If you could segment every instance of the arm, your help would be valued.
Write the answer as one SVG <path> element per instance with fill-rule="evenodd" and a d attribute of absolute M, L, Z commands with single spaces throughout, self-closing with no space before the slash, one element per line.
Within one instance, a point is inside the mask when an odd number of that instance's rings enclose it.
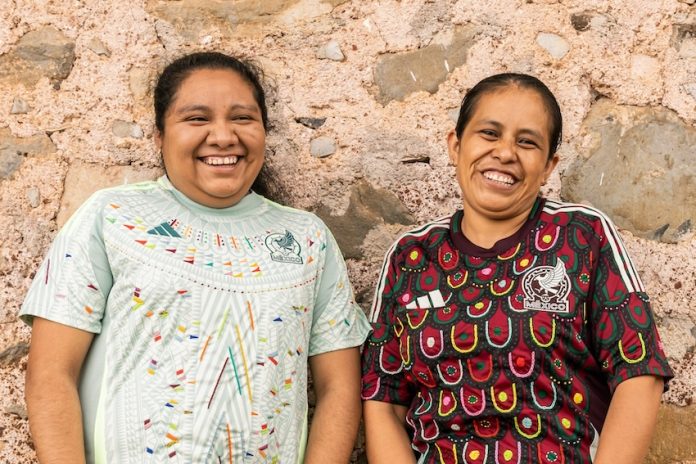
<path fill-rule="evenodd" d="M 360 356 L 358 347 L 354 347 L 325 353 L 310 357 L 309 361 L 317 399 L 315 412 L 310 430 L 304 464 L 348 463 L 357 435 L 361 412 L 360 401 Z"/>
<path fill-rule="evenodd" d="M 34 318 L 26 378 L 25 393 L 30 427 L 40 464 L 77 464 L 85 462 L 84 441 L 80 402 L 78 396 L 77 385 L 82 364 L 94 334 L 40 318 Z"/>
<path fill-rule="evenodd" d="M 594 461 L 597 464 L 633 464 L 643 462 L 649 446 L 655 426 L 657 414 L 664 383 L 663 378 L 650 375 L 645 375 L 628 379 L 618 385 L 611 400 L 608 412 L 600 437 L 598 451 Z"/>
<path fill-rule="evenodd" d="M 407 411 L 406 406 L 378 401 L 365 401 L 363 409 L 366 434 L 367 457 L 370 464 L 415 463 L 416 461 L 405 426 L 405 419 Z"/>

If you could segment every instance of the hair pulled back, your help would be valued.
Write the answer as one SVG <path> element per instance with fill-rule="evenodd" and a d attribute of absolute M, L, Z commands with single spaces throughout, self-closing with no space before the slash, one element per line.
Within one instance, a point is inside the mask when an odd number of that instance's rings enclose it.
<path fill-rule="evenodd" d="M 213 70 L 229 70 L 236 73 L 251 86 L 253 96 L 260 109 L 264 128 L 268 130 L 269 126 L 265 92 L 262 83 L 264 77 L 262 71 L 256 66 L 243 60 L 218 52 L 195 52 L 181 57 L 167 65 L 159 76 L 154 92 L 155 126 L 160 132 L 164 134 L 164 119 L 183 81 L 195 71 L 204 69 Z"/>
<path fill-rule="evenodd" d="M 501 90 L 507 87 L 514 86 L 535 91 L 541 98 L 550 116 L 549 140 L 550 148 L 548 155 L 549 159 L 555 154 L 561 142 L 562 136 L 562 116 L 560 107 L 555 97 L 548 87 L 537 78 L 526 74 L 514 73 L 502 73 L 487 77 L 479 82 L 467 92 L 461 105 L 455 131 L 457 138 L 461 138 L 464 129 L 470 120 L 480 99 L 483 95 Z"/>

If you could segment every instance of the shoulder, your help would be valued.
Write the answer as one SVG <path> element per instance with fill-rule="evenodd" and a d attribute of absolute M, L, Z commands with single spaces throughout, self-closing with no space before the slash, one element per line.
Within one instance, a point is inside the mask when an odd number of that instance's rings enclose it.
<path fill-rule="evenodd" d="M 548 223 L 553 223 L 561 225 L 576 226 L 586 225 L 597 231 L 602 230 L 614 230 L 615 227 L 610 217 L 603 212 L 593 207 L 583 204 L 564 202 L 556 200 L 546 199 L 543 208 L 541 219 Z"/>
<path fill-rule="evenodd" d="M 100 204 L 108 203 L 135 196 L 159 193 L 162 189 L 161 185 L 156 181 L 146 181 L 136 183 L 119 185 L 98 190 L 91 195 L 85 203 L 87 204 L 91 203 Z"/>
<path fill-rule="evenodd" d="M 288 222 L 301 224 L 306 227 L 315 229 L 328 230 L 328 228 L 324 222 L 315 214 L 311 212 L 283 205 L 272 201 L 264 197 L 261 197 L 265 204 L 267 214 L 271 215 L 278 224 L 280 224 Z"/>
<path fill-rule="evenodd" d="M 396 244 L 404 244 L 414 242 L 428 242 L 434 236 L 438 236 L 444 233 L 449 233 L 453 216 L 449 215 L 431 221 L 413 228 L 400 236 L 397 240 Z"/>
<path fill-rule="evenodd" d="M 441 243 L 449 237 L 450 233 L 452 220 L 456 215 L 450 215 L 439 218 L 413 228 L 405 232 L 397 238 L 388 251 L 386 256 L 400 255 L 418 249 L 425 250 L 438 247 Z"/>

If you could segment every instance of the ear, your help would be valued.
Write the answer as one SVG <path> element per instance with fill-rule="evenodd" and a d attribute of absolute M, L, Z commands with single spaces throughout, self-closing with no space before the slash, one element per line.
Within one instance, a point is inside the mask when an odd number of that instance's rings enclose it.
<path fill-rule="evenodd" d="M 162 134 L 158 128 L 154 128 L 154 141 L 157 148 L 160 152 L 162 149 Z"/>
<path fill-rule="evenodd" d="M 548 160 L 544 170 L 544 177 L 543 184 L 545 185 L 553 171 L 557 165 L 559 161 L 559 157 L 557 153 L 556 153 Z"/>
<path fill-rule="evenodd" d="M 455 130 L 451 130 L 447 136 L 447 140 L 448 152 L 450 160 L 453 166 L 457 166 L 458 159 L 459 155 L 460 142 L 455 132 Z"/>

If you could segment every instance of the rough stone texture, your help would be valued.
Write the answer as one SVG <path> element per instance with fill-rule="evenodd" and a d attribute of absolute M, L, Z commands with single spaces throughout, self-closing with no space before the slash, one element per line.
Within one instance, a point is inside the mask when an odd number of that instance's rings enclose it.
<path fill-rule="evenodd" d="M 447 45 L 433 44 L 418 50 L 383 57 L 377 64 L 375 72 L 375 81 L 379 88 L 381 100 L 386 103 L 391 100 L 401 100 L 408 94 L 418 91 L 426 91 L 430 93 L 435 93 L 440 85 L 451 71 L 466 62 L 466 54 L 474 33 L 474 28 L 459 28 L 454 34 L 451 40 Z"/>
<path fill-rule="evenodd" d="M 366 181 L 362 180 L 351 188 L 348 208 L 345 213 L 339 216 L 332 215 L 329 209 L 324 206 L 319 207 L 317 213 L 326 223 L 332 231 L 343 253 L 346 258 L 361 258 L 363 254 L 363 243 L 369 232 L 381 225 L 388 224 L 410 225 L 414 223 L 414 219 L 395 195 L 388 191 L 381 189 L 376 189 Z"/>
<path fill-rule="evenodd" d="M 75 44 L 60 31 L 53 27 L 44 27 L 24 34 L 11 54 L 0 57 L 0 82 L 12 80 L 18 80 L 29 86 L 35 85 L 41 77 L 46 77 L 55 82 L 65 79 L 69 74 L 75 58 L 74 52 Z"/>
<path fill-rule="evenodd" d="M 548 33 L 540 33 L 537 37 L 537 43 L 549 53 L 554 59 L 559 60 L 563 58 L 569 51 L 570 47 L 567 41 L 562 37 L 556 34 Z"/>
<path fill-rule="evenodd" d="M 670 242 L 693 238 L 696 218 L 696 128 L 686 124 L 667 110 L 616 106 L 606 100 L 594 105 L 583 125 L 583 143 L 587 151 L 564 174 L 562 196 L 576 202 L 589 202 L 609 214 L 619 226 L 630 230 L 638 236 Z"/>
<path fill-rule="evenodd" d="M 672 406 L 664 406 L 659 413 L 659 422 L 660 426 L 657 430 L 651 445 L 650 459 L 646 460 L 646 464 L 660 464 L 672 462 L 679 460 L 684 463 L 696 463 L 696 440 L 692 439 L 696 436 L 696 404 L 683 408 L 679 408 Z M 682 437 L 676 441 L 674 437 Z"/>
<path fill-rule="evenodd" d="M 335 61 L 344 61 L 345 57 L 342 51 L 339 43 L 335 40 L 331 40 L 324 45 L 320 47 L 317 53 L 317 57 L 321 59 L 329 59 Z"/>
<path fill-rule="evenodd" d="M 98 2 L 0 1 L 0 145 L 42 140 L 27 156 L 0 154 L 6 174 L 0 177 L 0 354 L 29 342 L 29 330 L 15 317 L 27 287 L 58 228 L 91 191 L 123 182 L 155 177 L 160 172 L 158 152 L 152 142 L 151 84 L 164 64 L 186 51 L 219 49 L 260 62 L 277 89 L 268 100 L 274 128 L 269 134 L 264 184 L 276 199 L 292 206 L 318 211 L 330 225 L 350 258 L 346 262 L 361 305 L 368 308 L 383 255 L 392 241 L 408 226 L 448 214 L 462 202 L 444 144 L 464 92 L 484 76 L 503 71 L 531 72 L 544 80 L 557 95 L 565 115 L 560 165 L 543 193 L 558 199 L 563 183 L 597 185 L 597 172 L 580 169 L 611 153 L 633 153 L 662 167 L 638 183 L 620 171 L 616 179 L 629 197 L 653 195 L 645 188 L 670 180 L 673 208 L 644 208 L 634 227 L 623 222 L 630 210 L 608 211 L 623 228 L 622 235 L 652 299 L 665 346 L 676 373 L 661 414 L 650 463 L 693 462 L 693 405 L 696 401 L 696 305 L 696 239 L 673 234 L 684 221 L 661 216 L 693 205 L 674 180 L 693 169 L 694 161 L 676 164 L 678 153 L 668 153 L 674 164 L 647 155 L 665 152 L 664 144 L 684 147 L 696 121 L 696 11 L 691 0 L 542 0 L 473 2 L 469 0 L 238 0 L 103 0 Z M 23 405 L 23 375 L 27 360 L 19 350 L 12 363 L 0 365 L 0 463 L 35 463 Z M 559 37 L 568 44 L 568 53 L 558 60 L 536 42 L 541 32 Z M 337 141 L 334 155 L 320 159 L 310 155 L 311 140 L 322 134 Z M 318 60 L 316 50 L 333 40 L 339 44 L 346 61 Z M 142 138 L 113 134 L 116 119 L 138 126 Z M 609 106 L 621 117 L 603 129 L 595 115 Z M 668 222 L 662 242 L 641 237 Z M 361 440 L 352 462 L 365 462 Z M 16 98 L 26 103 L 28 111 L 12 111 Z M 646 146 L 642 147 L 637 127 L 647 127 Z M 663 144 L 655 131 L 665 129 Z M 612 128 L 626 131 L 614 138 Z"/>
<path fill-rule="evenodd" d="M 93 193 L 103 188 L 155 179 L 162 174 L 162 170 L 158 168 L 145 168 L 137 166 L 112 166 L 106 167 L 94 164 L 78 163 L 73 163 L 68 170 L 64 184 L 64 193 L 61 199 L 60 211 L 56 220 L 58 226 L 62 226 L 79 206 Z"/>
<path fill-rule="evenodd" d="M 40 135 L 24 138 L 15 137 L 6 129 L 0 128 L 0 179 L 6 178 L 13 174 L 21 164 L 24 158 L 31 156 L 47 155 L 55 152 L 56 148 L 50 139 L 44 135 Z"/>
<path fill-rule="evenodd" d="M 336 148 L 335 141 L 330 137 L 325 136 L 321 136 L 312 140 L 310 146 L 310 153 L 314 156 L 319 158 L 323 158 L 331 155 L 336 152 Z"/>

